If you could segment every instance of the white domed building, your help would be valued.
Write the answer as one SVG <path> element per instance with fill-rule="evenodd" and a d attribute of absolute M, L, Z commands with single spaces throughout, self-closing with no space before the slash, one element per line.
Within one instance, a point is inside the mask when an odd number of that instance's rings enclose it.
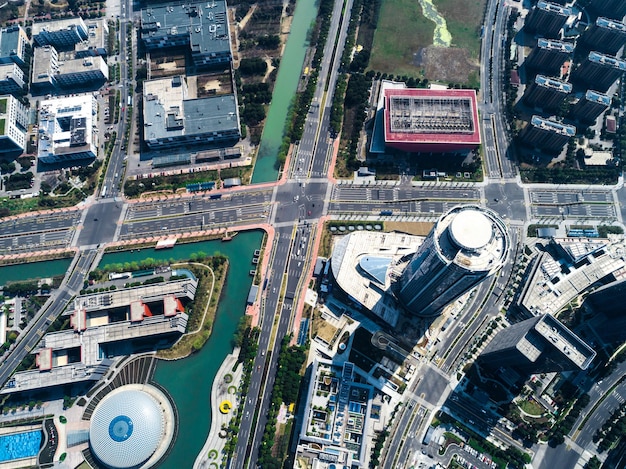
<path fill-rule="evenodd" d="M 117 469 L 149 468 L 161 459 L 171 443 L 174 432 L 174 413 L 170 402 L 162 392 L 153 386 L 136 384 L 119 387 L 105 396 L 97 405 L 91 417 L 89 432 L 89 443 L 92 454 L 103 467 Z"/>

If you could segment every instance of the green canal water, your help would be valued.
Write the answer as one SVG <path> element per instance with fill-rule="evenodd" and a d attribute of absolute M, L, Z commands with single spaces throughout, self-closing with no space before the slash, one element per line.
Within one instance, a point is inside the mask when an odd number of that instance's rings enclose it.
<path fill-rule="evenodd" d="M 18 281 L 52 277 L 65 274 L 72 261 L 71 258 L 48 261 L 29 263 L 14 265 L 0 267 L 0 285 L 4 285 L 9 281 Z"/>
<path fill-rule="evenodd" d="M 172 249 L 156 251 L 152 249 L 146 249 L 139 251 L 108 254 L 103 257 L 100 266 L 113 263 L 138 261 L 150 257 L 156 259 L 188 259 L 192 253 L 199 252 L 210 254 L 221 253 L 229 258 L 229 267 L 225 286 L 222 292 L 211 337 L 201 351 L 187 358 L 176 361 L 159 361 L 155 373 L 155 380 L 169 391 L 175 402 L 179 413 L 178 437 L 169 456 L 158 468 L 163 469 L 174 469 L 191 468 L 207 437 L 211 421 L 210 394 L 214 377 L 226 355 L 232 351 L 232 341 L 238 322 L 245 312 L 246 300 L 252 281 L 249 271 L 255 267 L 251 262 L 255 250 L 260 248 L 263 236 L 261 231 L 241 232 L 229 242 L 211 241 L 177 245 Z"/>
<path fill-rule="evenodd" d="M 300 79 L 306 50 L 309 44 L 308 37 L 308 32 L 313 21 L 316 17 L 319 3 L 315 0 L 301 0 L 297 2 L 290 33 L 280 65 L 269 110 L 260 143 L 253 175 L 252 182 L 257 183 L 273 181 L 277 180 L 278 172 L 276 165 L 277 157 L 285 132 L 286 119 Z"/>

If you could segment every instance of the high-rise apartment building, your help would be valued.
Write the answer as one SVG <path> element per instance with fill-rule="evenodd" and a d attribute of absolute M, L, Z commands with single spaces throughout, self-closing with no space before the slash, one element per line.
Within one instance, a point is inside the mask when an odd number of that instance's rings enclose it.
<path fill-rule="evenodd" d="M 539 148 L 552 153 L 559 153 L 571 138 L 575 136 L 576 130 L 574 126 L 560 123 L 551 119 L 547 119 L 534 115 L 529 123 L 522 131 L 519 136 L 521 142 L 529 146 Z"/>
<path fill-rule="evenodd" d="M 584 31 L 581 37 L 581 41 L 588 47 L 594 50 L 612 55 L 616 55 L 621 47 L 626 43 L 626 25 L 622 22 L 602 17 L 599 17 L 594 24 Z"/>
<path fill-rule="evenodd" d="M 559 321 L 549 314 L 545 314 L 519 322 L 498 332 L 479 357 L 479 362 L 491 368 L 496 369 L 503 367 L 509 367 L 521 373 L 526 374 L 568 371 L 577 369 L 584 370 L 590 365 L 596 354 L 588 345 Z"/>
<path fill-rule="evenodd" d="M 557 4 L 540 0 L 530 11 L 526 17 L 524 24 L 524 28 L 527 32 L 534 33 L 538 33 L 545 37 L 552 38 L 558 37 L 561 30 L 572 13 L 571 8 L 562 6 Z"/>
<path fill-rule="evenodd" d="M 465 205 L 452 208 L 440 218 L 392 287 L 396 296 L 407 311 L 420 316 L 434 316 L 440 313 L 444 307 L 474 287 L 484 279 L 498 271 L 505 261 L 509 249 L 510 243 L 507 227 L 497 214 L 487 209 L 472 205 Z"/>
<path fill-rule="evenodd" d="M 535 108 L 540 108 L 546 110 L 555 110 L 559 108 L 563 102 L 572 91 L 572 84 L 554 78 L 550 78 L 542 75 L 537 75 L 534 81 L 527 87 L 523 97 L 524 103 L 529 106 Z"/>
<path fill-rule="evenodd" d="M 554 75 L 558 73 L 563 63 L 574 53 L 574 45 L 563 41 L 553 40 L 543 38 L 539 38 L 537 45 L 531 52 L 524 63 L 527 68 L 540 71 L 547 74 Z"/>
<path fill-rule="evenodd" d="M 623 0 L 590 0 L 589 6 L 593 11 L 605 17 L 613 19 L 622 20 L 626 14 L 626 2 Z"/>
<path fill-rule="evenodd" d="M 591 51 L 588 56 L 574 71 L 571 76 L 571 81 L 587 85 L 595 90 L 602 92 L 606 92 L 613 84 L 626 70 L 626 61 L 599 52 Z"/>
<path fill-rule="evenodd" d="M 570 113 L 570 117 L 584 123 L 589 124 L 593 123 L 600 115 L 610 107 L 611 103 L 611 98 L 604 94 L 589 89 L 571 108 Z"/>

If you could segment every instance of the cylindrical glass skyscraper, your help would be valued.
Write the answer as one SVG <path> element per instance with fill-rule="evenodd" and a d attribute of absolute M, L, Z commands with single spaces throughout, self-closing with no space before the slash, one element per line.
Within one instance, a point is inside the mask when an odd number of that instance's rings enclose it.
<path fill-rule="evenodd" d="M 439 219 L 424 242 L 413 256 L 393 288 L 397 297 L 406 310 L 417 315 L 427 317 L 439 315 L 444 307 L 475 286 L 481 281 L 499 270 L 505 261 L 510 246 L 510 242 L 506 225 L 495 212 L 475 205 L 465 205 L 452 208 Z"/>

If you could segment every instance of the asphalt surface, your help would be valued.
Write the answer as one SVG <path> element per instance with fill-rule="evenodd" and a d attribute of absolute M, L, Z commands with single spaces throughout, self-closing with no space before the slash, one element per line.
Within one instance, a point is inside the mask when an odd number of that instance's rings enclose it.
<path fill-rule="evenodd" d="M 332 185 L 325 179 L 334 140 L 328 126 L 338 56 L 330 49 L 325 50 L 318 87 L 293 162 L 288 182 L 275 188 L 239 188 L 222 192 L 220 199 L 204 194 L 175 201 L 148 201 L 123 205 L 118 192 L 126 156 L 118 140 L 105 175 L 106 192 L 85 211 L 76 210 L 24 217 L 0 224 L 0 254 L 69 245 L 76 231 L 78 236 L 74 241 L 83 249 L 66 281 L 38 315 L 0 366 L 0 381 L 5 382 L 15 367 L 36 344 L 51 321 L 61 313 L 74 293 L 80 289 L 97 252 L 94 248 L 120 238 L 140 238 L 166 232 L 185 232 L 269 220 L 276 228 L 276 241 L 268 274 L 269 282 L 263 297 L 261 324 L 260 353 L 255 360 L 249 393 L 244 409 L 238 444 L 233 467 L 243 467 L 243 461 L 249 458 L 250 466 L 255 466 L 258 446 L 265 424 L 281 338 L 292 329 L 293 302 L 302 288 L 301 282 L 308 263 L 315 221 L 325 214 L 380 217 L 380 210 L 393 211 L 386 219 L 422 218 L 431 220 L 458 203 L 480 203 L 494 210 L 514 224 L 530 221 L 563 220 L 607 221 L 622 220 L 626 212 L 626 192 L 625 188 L 577 187 L 547 185 L 522 187 L 514 181 L 515 169 L 507 157 L 508 142 L 502 109 L 502 96 L 498 82 L 502 69 L 501 37 L 505 20 L 503 7 L 493 0 L 488 3 L 483 43 L 493 58 L 493 73 L 487 73 L 488 61 L 483 59 L 481 109 L 489 180 L 485 185 L 447 184 L 413 187 L 409 185 L 349 184 Z M 401 431 L 390 439 L 390 454 L 399 455 L 398 461 L 406 461 L 421 447 L 417 437 L 424 419 L 448 391 L 446 374 L 429 366 L 423 366 L 423 377 L 408 394 L 414 407 L 399 417 L 401 422 L 411 423 L 404 435 Z M 456 340 L 470 318 L 459 318 L 442 340 L 439 350 L 448 351 L 442 369 L 453 374 L 469 344 L 486 320 L 497 312 L 503 288 L 514 264 L 512 259 L 502 271 L 482 311 Z M 621 384 L 597 409 L 579 433 L 572 434 L 575 444 L 586 446 L 597 428 L 626 395 Z M 563 445 L 546 453 L 539 467 L 572 467 L 579 454 Z M 456 402 L 448 400 L 446 406 L 486 431 L 491 424 L 484 416 L 469 411 Z M 336 1 L 329 38 L 338 34 L 342 45 L 348 21 L 340 21 L 343 2 Z M 607 392 L 614 375 L 591 388 L 592 404 Z M 116 129 L 119 136 L 125 133 L 125 108 Z M 121 103 L 126 104 L 129 83 L 124 83 Z M 271 348 L 269 341 L 274 323 L 276 327 L 276 340 Z M 126 36 L 121 34 L 120 48 L 124 55 Z M 121 27 L 125 31 L 126 17 L 122 14 Z M 485 293 L 491 287 L 485 283 L 480 290 Z M 130 11 L 130 3 L 124 0 L 125 11 Z M 121 60 L 123 77 L 127 65 Z M 343 10 L 350 11 L 350 1 Z M 515 231 L 513 245 L 518 244 Z"/>
<path fill-rule="evenodd" d="M 52 322 L 62 313 L 73 296 L 79 292 L 97 254 L 96 250 L 87 250 L 80 253 L 74 261 L 60 288 L 53 292 L 50 298 L 24 330 L 8 356 L 0 364 L 0 383 L 4 385 L 15 369 L 40 340 L 44 333 Z"/>
<path fill-rule="evenodd" d="M 251 384 L 243 414 L 255 417 L 241 421 L 238 441 L 232 467 L 255 467 L 258 456 L 258 450 L 267 420 L 269 405 L 277 367 L 277 361 L 282 339 L 291 329 L 293 302 L 302 289 L 300 284 L 306 277 L 307 269 L 301 264 L 311 257 L 300 257 L 311 248 L 311 223 L 323 214 L 325 197 L 328 190 L 328 181 L 308 180 L 313 176 L 324 176 L 322 169 L 328 165 L 330 152 L 315 147 L 315 143 L 330 138 L 327 123 L 334 85 L 326 95 L 328 105 L 326 109 L 319 107 L 323 115 L 318 114 L 315 103 L 320 103 L 330 69 L 338 70 L 343 48 L 341 37 L 345 35 L 352 1 L 348 0 L 342 16 L 343 0 L 336 0 L 329 30 L 327 43 L 318 78 L 318 84 L 314 97 L 313 111 L 307 114 L 304 133 L 294 158 L 294 169 L 290 173 L 293 179 L 276 187 L 273 197 L 280 209 L 273 212 L 271 222 L 276 229 L 276 248 L 271 254 L 270 264 L 272 285 L 268 286 L 269 295 L 280 295 L 283 284 L 286 292 L 280 310 L 266 301 L 262 303 L 260 344 L 262 350 L 268 345 L 274 322 L 274 318 L 278 317 L 274 345 L 267 355 L 256 356 Z M 330 47 L 334 46 L 339 35 L 339 41 L 336 55 Z M 319 173 L 313 174 L 315 167 Z"/>

